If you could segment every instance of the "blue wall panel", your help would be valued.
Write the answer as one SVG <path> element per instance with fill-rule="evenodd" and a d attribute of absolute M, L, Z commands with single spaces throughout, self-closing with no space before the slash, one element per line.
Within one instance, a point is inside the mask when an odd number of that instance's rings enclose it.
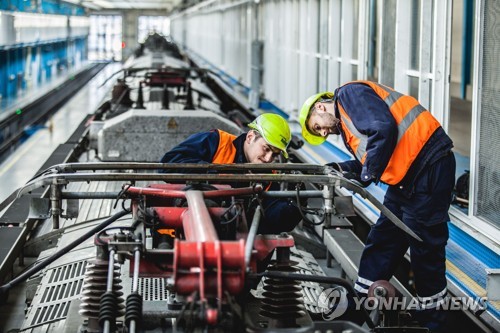
<path fill-rule="evenodd" d="M 69 15 L 82 16 L 86 15 L 85 8 L 81 6 L 75 5 L 69 3 L 65 3 L 57 0 L 39 0 L 41 1 L 33 0 L 0 0 L 0 10 L 10 11 L 27 12 L 49 14 Z"/>
<path fill-rule="evenodd" d="M 6 96 L 7 94 L 7 65 L 6 67 L 7 59 L 7 52 L 5 51 L 0 51 L 0 94 L 2 98 Z"/>

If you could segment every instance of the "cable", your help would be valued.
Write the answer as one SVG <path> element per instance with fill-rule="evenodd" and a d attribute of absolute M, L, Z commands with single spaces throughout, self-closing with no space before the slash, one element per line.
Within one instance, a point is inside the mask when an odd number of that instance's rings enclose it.
<path fill-rule="evenodd" d="M 221 216 L 224 217 L 226 216 L 233 207 L 237 210 L 236 211 L 235 215 L 228 220 L 223 222 L 221 220 L 220 224 L 222 225 L 226 225 L 229 224 L 233 222 L 242 214 L 242 210 L 239 203 L 231 203 L 231 204 Z"/>
<path fill-rule="evenodd" d="M 319 222 L 314 222 L 307 218 L 303 212 L 303 210 L 300 204 L 300 186 L 298 183 L 296 186 L 296 198 L 299 211 L 302 218 L 306 224 L 313 225 L 311 226 L 316 226 L 322 224 L 325 220 L 325 218 L 326 214 L 323 214 L 323 216 Z"/>
<path fill-rule="evenodd" d="M 120 218 L 130 213 L 131 212 L 125 211 L 120 211 L 85 233 L 72 242 L 49 257 L 35 266 L 21 274 L 6 284 L 1 286 L 0 287 L 0 298 L 5 302 L 7 298 L 6 295 L 10 288 L 15 286 L 24 281 L 34 274 L 40 271 L 47 266 L 64 255 L 90 237 L 101 230 Z"/>
<path fill-rule="evenodd" d="M 97 241 L 101 244 L 105 244 L 106 242 L 102 240 L 101 235 L 102 237 L 102 234 L 110 230 L 117 230 L 115 229 L 123 230 L 127 230 L 131 231 L 135 230 L 135 227 L 131 226 L 117 226 L 113 227 L 110 227 L 102 230 L 97 233 L 96 237 Z"/>
<path fill-rule="evenodd" d="M 117 196 L 116 200 L 113 206 L 114 210 L 117 206 L 118 202 L 122 197 L 128 190 L 132 185 L 133 184 L 125 184 L 127 185 L 123 188 L 122 189 Z M 123 201 L 122 203 L 122 209 L 123 207 Z"/>

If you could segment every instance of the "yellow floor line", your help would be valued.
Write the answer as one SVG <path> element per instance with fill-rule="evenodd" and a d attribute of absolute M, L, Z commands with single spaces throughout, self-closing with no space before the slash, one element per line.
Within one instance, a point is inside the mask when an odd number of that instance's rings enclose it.
<path fill-rule="evenodd" d="M 459 279 L 463 283 L 473 291 L 477 296 L 482 297 L 486 297 L 486 290 L 480 286 L 480 285 L 461 270 L 450 261 L 446 260 L 447 271 Z M 496 310 L 500 309 L 500 301 L 489 301 L 488 303 L 492 305 Z"/>

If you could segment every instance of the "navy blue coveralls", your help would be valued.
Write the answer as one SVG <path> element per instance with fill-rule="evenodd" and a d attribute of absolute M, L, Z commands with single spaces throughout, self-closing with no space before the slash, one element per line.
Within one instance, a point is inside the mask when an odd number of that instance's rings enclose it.
<path fill-rule="evenodd" d="M 417 311 L 414 316 L 423 325 L 432 330 L 442 330 L 445 319 L 445 312 L 435 310 L 440 301 L 446 296 L 445 258 L 445 248 L 448 238 L 448 210 L 450 205 L 455 178 L 455 160 L 452 152 L 453 142 L 440 126 L 426 143 L 400 183 L 396 185 L 388 187 L 383 203 L 410 228 L 423 239 L 422 243 L 415 240 L 393 224 L 382 214 L 369 233 L 361 259 L 355 288 L 361 295 L 366 294 L 371 284 L 378 280 L 390 280 L 409 247 L 417 294 L 425 310 Z M 379 179 L 391 157 L 398 136 L 397 127 L 386 103 L 367 85 L 354 83 L 338 88 L 334 95 L 347 113 L 357 130 L 369 137 L 367 150 L 373 150 L 372 157 L 363 164 L 356 160 L 340 163 L 341 169 L 359 174 L 362 179 Z M 336 117 L 342 120 L 336 105 Z M 337 126 L 339 130 L 345 141 L 341 126 Z"/>
<path fill-rule="evenodd" d="M 191 136 L 168 152 L 162 158 L 160 163 L 212 163 L 219 145 L 219 134 L 217 130 L 210 130 L 212 131 L 198 133 Z M 290 232 L 300 222 L 301 216 L 297 207 L 289 199 L 283 199 L 263 198 L 262 203 L 264 211 L 264 215 L 259 225 L 258 232 L 262 234 L 278 234 L 282 232 Z M 236 148 L 236 154 L 234 159 L 234 163 L 247 163 L 243 148 L 247 132 L 237 137 L 232 143 Z M 279 183 L 272 183 L 270 189 L 274 191 L 279 190 Z M 248 184 L 242 184 L 239 186 L 248 186 Z"/>

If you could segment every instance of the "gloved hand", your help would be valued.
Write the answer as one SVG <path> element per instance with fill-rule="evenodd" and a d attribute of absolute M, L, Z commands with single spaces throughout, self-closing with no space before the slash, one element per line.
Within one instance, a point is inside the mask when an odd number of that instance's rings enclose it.
<path fill-rule="evenodd" d="M 332 163 L 327 163 L 326 166 L 328 166 L 332 168 L 334 170 L 340 172 L 342 172 L 342 169 L 340 165 L 336 162 L 330 162 Z"/>
<path fill-rule="evenodd" d="M 358 185 L 364 188 L 368 186 L 372 183 L 373 179 L 370 178 L 369 180 L 362 180 L 360 174 L 350 171 L 345 171 L 341 173 L 344 177 L 345 178 L 350 180 L 357 185 Z"/>

